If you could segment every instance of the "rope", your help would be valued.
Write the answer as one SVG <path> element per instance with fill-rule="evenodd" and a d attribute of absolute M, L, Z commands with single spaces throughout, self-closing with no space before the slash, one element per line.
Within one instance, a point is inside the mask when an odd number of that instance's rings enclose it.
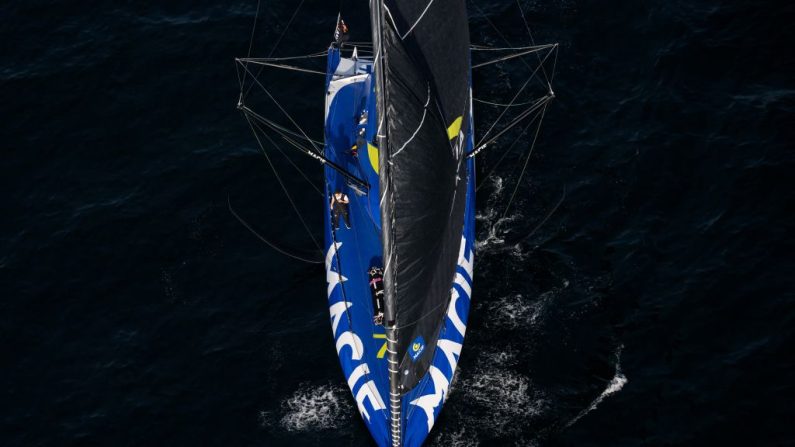
<path fill-rule="evenodd" d="M 237 220 L 257 238 L 279 253 L 294 259 L 311 264 L 321 264 L 325 262 L 323 260 L 309 259 L 303 257 L 289 252 L 279 247 L 262 236 L 257 232 L 244 220 L 236 213 L 232 207 L 230 199 L 228 195 L 227 199 L 229 211 Z"/>

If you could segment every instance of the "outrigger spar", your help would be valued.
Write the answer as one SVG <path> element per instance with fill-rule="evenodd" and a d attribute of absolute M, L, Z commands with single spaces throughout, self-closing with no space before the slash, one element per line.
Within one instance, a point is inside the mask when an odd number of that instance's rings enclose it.
<path fill-rule="evenodd" d="M 239 107 L 302 224 L 313 237 L 271 160 L 263 142 L 284 155 L 279 143 L 284 143 L 324 165 L 323 188 L 316 187 L 313 180 L 290 160 L 290 164 L 324 197 L 324 240 L 322 252 L 325 264 L 330 321 L 340 363 L 362 418 L 379 446 L 419 446 L 426 440 L 447 396 L 461 353 L 470 306 L 473 280 L 475 225 L 475 156 L 492 146 L 503 150 L 493 172 L 523 135 L 533 127 L 532 141 L 519 178 L 521 182 L 547 107 L 554 96 L 551 85 L 558 44 L 513 46 L 497 28 L 493 28 L 509 47 L 470 45 L 466 0 L 430 0 L 421 3 L 402 0 L 370 0 L 372 44 L 348 42 L 349 28 L 338 14 L 333 41 L 328 50 L 304 56 L 272 57 L 278 42 L 266 58 L 236 58 L 240 83 Z M 325 76 L 325 121 L 323 141 L 310 137 L 258 78 L 265 67 Z M 532 73 L 507 103 L 473 98 L 471 69 L 502 66 L 520 60 Z M 287 124 L 253 111 L 246 99 L 254 86 L 265 93 Z M 473 108 L 475 101 L 497 115 L 476 144 Z M 325 57 L 326 70 L 297 64 Z M 277 251 L 300 260 L 311 260 L 288 252 L 257 235 Z M 538 80 L 544 95 L 531 95 L 532 81 Z M 516 137 L 510 145 L 496 144 L 508 135 Z M 283 32 L 282 37 L 304 3 L 300 3 Z M 494 27 L 488 17 L 475 5 L 484 20 Z M 518 180 L 505 210 L 518 190 Z M 547 74 L 547 62 L 552 61 L 551 77 Z M 525 58 L 535 58 L 534 68 Z"/>

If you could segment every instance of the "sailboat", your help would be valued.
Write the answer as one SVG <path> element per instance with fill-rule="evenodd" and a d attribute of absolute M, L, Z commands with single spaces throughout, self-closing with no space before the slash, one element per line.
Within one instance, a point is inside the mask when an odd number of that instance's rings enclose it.
<path fill-rule="evenodd" d="M 348 172 L 357 172 L 369 186 L 367 193 L 330 167 L 326 167 L 327 201 L 340 191 L 349 198 L 349 225 L 334 226 L 330 213 L 326 228 L 326 267 L 332 328 L 341 365 L 365 422 L 379 445 L 420 445 L 432 428 L 452 380 L 465 336 L 473 278 L 474 200 L 474 159 L 466 156 L 473 146 L 468 20 L 463 1 L 440 1 L 433 9 L 418 2 L 374 2 L 371 13 L 374 58 L 342 57 L 337 46 L 329 48 L 326 104 L 325 155 Z M 372 298 L 370 281 L 383 281 L 383 315 L 379 315 L 378 297 Z M 348 153 L 358 139 L 366 144 L 355 158 Z M 382 278 L 367 273 L 371 270 L 382 270 Z"/>
<path fill-rule="evenodd" d="M 475 155 L 519 122 L 544 111 L 552 90 L 489 139 L 475 145 L 472 84 L 472 51 L 488 48 L 470 46 L 466 0 L 432 0 L 427 1 L 375 0 L 370 1 L 372 43 L 346 43 L 347 26 L 338 15 L 333 41 L 326 51 L 324 137 L 321 151 L 302 129 L 290 130 L 251 110 L 244 101 L 244 82 L 238 106 L 255 132 L 273 131 L 294 148 L 323 163 L 324 259 L 330 324 L 341 367 L 361 417 L 378 446 L 419 446 L 428 437 L 450 392 L 466 334 L 474 277 L 475 195 Z M 306 70 L 285 64 L 292 58 L 239 58 L 242 73 L 256 80 L 249 64 Z M 513 48 L 520 55 L 556 49 L 556 45 Z M 499 56 L 495 62 L 518 56 Z"/>

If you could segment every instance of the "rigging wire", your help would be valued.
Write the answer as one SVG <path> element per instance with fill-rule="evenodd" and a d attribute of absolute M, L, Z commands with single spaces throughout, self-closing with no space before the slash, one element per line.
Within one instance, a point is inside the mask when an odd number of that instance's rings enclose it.
<path fill-rule="evenodd" d="M 528 23 L 525 16 L 525 11 L 519 2 L 519 0 L 515 0 L 520 13 L 522 19 L 531 41 L 531 44 L 535 44 L 533 36 Z M 551 85 L 551 81 L 547 75 L 544 67 L 542 65 L 542 72 L 546 81 L 548 85 Z M 541 63 L 539 60 L 539 64 Z"/>
<path fill-rule="evenodd" d="M 260 59 L 243 58 L 239 61 L 249 64 L 259 65 L 263 67 L 266 66 L 284 69 L 286 70 L 293 71 L 309 73 L 315 74 L 326 75 L 326 73 L 318 70 L 314 70 L 296 66 L 283 64 L 278 64 L 270 62 L 264 61 Z"/>
<path fill-rule="evenodd" d="M 475 51 L 505 51 L 512 50 L 516 51 L 529 50 L 540 47 L 553 44 L 539 45 L 535 45 L 515 47 L 495 47 L 486 45 L 474 44 L 470 44 L 470 50 Z"/>
<path fill-rule="evenodd" d="M 327 51 L 319 51 L 321 52 L 310 53 L 310 54 L 294 56 L 274 57 L 267 57 L 253 58 L 249 56 L 249 57 L 244 58 L 253 61 L 267 61 L 271 62 L 276 61 L 297 60 L 318 58 L 323 57 L 327 55 Z"/>
<path fill-rule="evenodd" d="M 513 46 L 499 29 L 488 17 L 485 13 L 477 4 L 474 0 L 471 1 L 473 6 L 477 9 L 480 14 L 485 20 L 508 45 L 512 47 Z M 545 86 L 544 83 L 540 78 L 535 78 L 543 85 L 545 89 L 550 85 L 548 81 Z M 523 59 L 520 59 L 525 66 L 529 69 L 533 68 Z M 534 44 L 531 35 L 531 44 L 535 45 Z"/>
<path fill-rule="evenodd" d="M 274 103 L 291 122 L 304 136 L 311 144 L 314 149 L 316 153 L 321 154 L 321 151 L 317 147 L 315 143 L 297 123 L 292 117 L 281 105 L 264 85 L 254 76 L 253 80 L 269 97 Z M 243 66 L 246 71 L 249 71 L 247 67 Z"/>
<path fill-rule="evenodd" d="M 271 57 L 278 47 L 281 41 L 297 15 L 305 0 L 302 0 L 296 8 L 286 26 L 275 43 L 268 55 L 268 57 Z"/>
<path fill-rule="evenodd" d="M 271 57 L 277 48 L 287 31 L 290 27 L 298 13 L 303 4 L 305 0 L 301 0 L 301 1 L 293 13 L 290 19 L 272 48 L 267 57 Z M 260 66 L 260 67 L 256 75 L 251 74 L 255 81 L 261 73 L 265 66 Z M 248 96 L 249 93 L 254 84 L 252 83 L 246 91 L 245 94 L 241 94 L 241 98 Z M 247 73 L 249 68 L 245 67 Z"/>
<path fill-rule="evenodd" d="M 321 259 L 309 259 L 299 255 L 290 252 L 265 238 L 255 230 L 241 217 L 236 213 L 231 204 L 230 196 L 227 196 L 228 208 L 231 214 L 248 230 L 256 237 L 274 250 L 281 254 L 306 263 L 315 264 L 322 264 L 325 262 Z M 322 251 L 321 253 L 320 252 L 322 258 Z"/>
<path fill-rule="evenodd" d="M 537 225 L 527 234 L 521 238 L 511 244 L 513 245 L 522 242 L 527 239 L 534 235 L 538 230 L 546 224 L 546 223 L 558 209 L 562 204 L 565 200 L 567 192 L 565 185 L 561 196 L 555 205 Z"/>
<path fill-rule="evenodd" d="M 281 188 L 285 194 L 293 209 L 298 216 L 299 220 L 303 226 L 310 238 L 318 249 L 322 252 L 320 245 L 317 241 L 306 223 L 288 191 L 266 151 L 250 119 L 244 113 L 244 116 L 258 143 L 262 152 L 265 157 Z M 275 144 L 267 133 L 262 134 L 275 146 Z"/>
<path fill-rule="evenodd" d="M 279 145 L 274 144 L 274 146 L 285 158 L 299 173 L 309 184 L 312 188 L 316 190 L 321 197 L 323 194 L 320 190 L 314 183 L 305 173 L 305 172 L 298 167 L 287 154 L 285 154 L 282 150 Z M 265 133 L 265 131 L 255 123 L 255 126 L 260 132 Z M 282 135 L 283 139 L 285 137 Z"/>
<path fill-rule="evenodd" d="M 261 0 L 258 0 L 254 20 L 250 37 L 249 47 L 248 48 L 247 57 L 250 57 L 253 46 L 253 42 L 260 9 Z M 241 92 L 246 78 L 245 72 L 241 81 L 238 73 L 239 80 L 241 87 Z"/>
<path fill-rule="evenodd" d="M 511 196 L 504 212 L 501 218 L 505 218 L 515 197 L 521 183 L 521 181 L 524 175 L 530 158 L 533 152 L 541 127 L 548 103 L 545 103 L 540 117 L 530 149 L 524 163 L 523 168 L 519 177 L 517 180 Z"/>
<path fill-rule="evenodd" d="M 538 99 L 534 105 L 525 110 L 520 113 L 510 122 L 507 125 L 488 140 L 479 145 L 472 151 L 467 154 L 467 157 L 471 157 L 475 156 L 494 142 L 513 127 L 519 124 L 521 121 L 541 107 L 547 105 L 551 100 L 554 97 L 550 95 L 546 95 Z"/>
<path fill-rule="evenodd" d="M 508 148 L 502 151 L 502 154 L 498 161 L 484 177 L 481 181 L 476 187 L 476 192 L 480 190 L 485 183 L 496 171 L 500 165 L 510 152 L 518 141 L 524 136 L 527 131 L 529 127 L 533 125 L 539 115 L 536 115 L 533 119 L 528 122 L 522 129 L 521 131 L 508 147 Z"/>
<path fill-rule="evenodd" d="M 528 54 L 535 53 L 551 48 L 555 48 L 558 44 L 550 44 L 541 46 L 533 47 L 530 49 L 511 54 L 473 65 L 471 68 L 474 69 L 490 65 L 523 56 Z"/>
<path fill-rule="evenodd" d="M 529 83 L 531 79 L 535 78 L 535 74 L 537 73 L 539 68 L 537 67 L 531 74 L 522 86 L 517 92 L 509 103 L 509 104 L 513 104 L 517 100 L 519 96 Z M 478 147 L 482 146 L 483 142 L 493 129 L 495 125 L 499 122 L 508 110 L 508 108 L 505 108 L 495 121 L 489 128 L 485 134 L 481 138 L 479 142 L 476 146 Z M 551 53 L 552 52 L 548 52 L 544 59 L 545 61 Z"/>
<path fill-rule="evenodd" d="M 536 101 L 529 101 L 520 103 L 512 104 L 499 103 L 495 102 L 488 101 L 472 97 L 474 102 L 482 103 L 488 105 L 498 107 L 517 107 L 529 105 L 534 103 Z"/>
<path fill-rule="evenodd" d="M 301 139 L 308 141 L 312 141 L 319 145 L 324 145 L 322 141 L 312 139 L 308 139 L 304 136 L 296 132 L 290 130 L 268 119 L 263 116 L 258 114 L 246 106 L 242 106 L 240 108 L 243 112 L 248 114 L 256 120 L 265 125 L 280 135 L 286 134 Z"/>

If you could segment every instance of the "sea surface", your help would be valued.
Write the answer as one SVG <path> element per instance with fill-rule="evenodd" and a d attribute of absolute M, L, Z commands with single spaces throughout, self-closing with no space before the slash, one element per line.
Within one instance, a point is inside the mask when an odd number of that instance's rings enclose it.
<path fill-rule="evenodd" d="M 342 377 L 329 325 L 324 268 L 284 258 L 253 237 L 230 213 L 229 205 L 264 236 L 299 250 L 313 247 L 236 107 L 239 92 L 233 57 L 306 54 L 326 49 L 340 7 L 356 41 L 369 40 L 367 1 L 270 1 L 213 1 L 59 2 L 7 0 L 0 7 L 0 148 L 0 446 L 367 446 L 372 444 Z M 560 43 L 553 88 L 556 93 L 510 210 L 505 209 L 530 145 L 526 134 L 498 166 L 499 150 L 479 158 L 478 235 L 473 305 L 457 378 L 428 446 L 564 446 L 795 445 L 793 426 L 794 331 L 793 196 L 795 86 L 793 82 L 794 5 L 741 0 L 638 1 L 520 0 L 536 42 Z M 307 73 L 263 73 L 262 78 L 310 134 L 322 138 L 323 81 Z M 486 45 L 529 44 L 516 1 L 477 0 L 469 3 L 472 42 Z M 313 234 L 320 239 L 324 202 L 279 154 L 270 153 Z M 519 73 L 506 66 L 474 77 L 475 97 L 507 103 Z M 322 172 L 314 161 L 294 159 L 317 185 Z M 480 103 L 475 110 L 480 133 L 496 112 Z"/>

